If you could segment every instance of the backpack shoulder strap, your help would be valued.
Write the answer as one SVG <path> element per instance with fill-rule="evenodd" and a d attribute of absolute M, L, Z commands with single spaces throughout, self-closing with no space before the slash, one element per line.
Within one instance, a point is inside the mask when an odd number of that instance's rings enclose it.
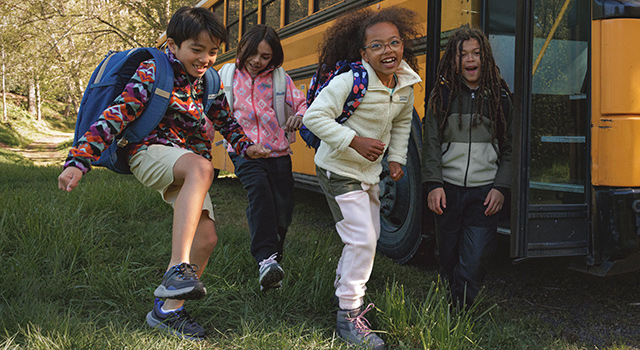
<path fill-rule="evenodd" d="M 233 111 L 234 98 L 233 97 L 233 80 L 235 72 L 236 67 L 234 63 L 227 63 L 220 68 L 219 73 L 222 83 L 226 99 L 229 105 L 230 111 Z"/>
<path fill-rule="evenodd" d="M 361 61 L 351 62 L 341 62 L 337 62 L 343 66 L 337 66 L 337 67 L 335 76 L 345 72 L 352 71 L 353 73 L 353 87 L 348 96 L 343 107 L 342 114 L 335 119 L 339 123 L 343 123 L 351 116 L 362 101 L 368 87 L 368 74 L 364 66 Z"/>
<path fill-rule="evenodd" d="M 211 68 L 206 71 L 204 76 L 203 97 L 202 102 L 204 110 L 202 111 L 206 114 L 211 106 L 220 89 L 220 85 L 221 81 L 217 71 Z"/>
<path fill-rule="evenodd" d="M 272 74 L 273 86 L 272 84 L 273 92 L 273 108 L 276 114 L 277 119 L 281 128 L 285 123 L 289 116 L 289 110 L 286 105 L 286 72 L 281 66 L 273 70 Z"/>
<path fill-rule="evenodd" d="M 122 147 L 132 142 L 139 142 L 151 132 L 159 123 L 164 116 L 169 104 L 169 100 L 173 89 L 173 69 L 166 55 L 162 52 L 155 48 L 142 48 L 130 53 L 127 64 L 136 65 L 136 69 L 143 60 L 138 59 L 136 55 L 142 55 L 143 52 L 148 52 L 155 61 L 156 65 L 155 79 L 149 100 L 147 102 L 144 110 L 141 115 L 124 130 L 121 137 L 118 142 L 118 146 Z"/>

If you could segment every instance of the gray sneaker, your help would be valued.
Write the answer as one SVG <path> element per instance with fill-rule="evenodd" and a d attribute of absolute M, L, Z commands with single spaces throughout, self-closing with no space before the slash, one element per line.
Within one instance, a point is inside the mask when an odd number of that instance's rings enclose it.
<path fill-rule="evenodd" d="M 284 277 L 284 272 L 283 270 L 276 260 L 277 253 L 272 255 L 268 258 L 263 260 L 259 263 L 259 279 L 260 287 L 261 291 L 265 291 L 272 288 L 277 289 L 282 288 L 282 280 Z"/>
<path fill-rule="evenodd" d="M 162 283 L 158 286 L 154 293 L 155 296 L 159 298 L 165 298 L 185 300 L 193 300 L 203 298 L 206 294 L 206 289 L 203 284 L 198 278 L 196 274 L 198 267 L 197 265 L 182 263 L 181 264 L 173 266 L 165 273 Z"/>
<path fill-rule="evenodd" d="M 385 348 L 384 341 L 371 331 L 369 322 L 364 316 L 364 314 L 371 310 L 375 305 L 371 303 L 364 309 L 364 305 L 358 308 L 351 310 L 344 310 L 340 309 L 337 313 L 337 332 L 340 337 L 348 343 L 351 344 L 368 349 L 379 350 L 384 350 Z"/>

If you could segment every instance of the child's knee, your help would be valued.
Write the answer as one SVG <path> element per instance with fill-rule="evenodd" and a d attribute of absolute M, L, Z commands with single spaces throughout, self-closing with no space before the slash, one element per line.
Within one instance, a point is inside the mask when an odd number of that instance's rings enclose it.
<path fill-rule="evenodd" d="M 197 161 L 192 162 L 188 174 L 193 177 L 200 179 L 208 179 L 213 180 L 214 170 L 212 163 L 208 160 L 204 158 L 200 157 Z"/>

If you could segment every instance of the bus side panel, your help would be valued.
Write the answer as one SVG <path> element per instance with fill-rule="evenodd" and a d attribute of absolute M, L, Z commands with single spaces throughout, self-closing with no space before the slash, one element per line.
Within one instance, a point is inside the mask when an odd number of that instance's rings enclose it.
<path fill-rule="evenodd" d="M 640 46 L 631 44 L 630 37 L 637 36 L 640 31 L 640 19 L 610 19 L 593 21 L 593 99 L 592 158 L 593 162 L 592 179 L 594 186 L 640 187 L 640 158 L 634 156 L 640 148 L 640 90 Z"/>

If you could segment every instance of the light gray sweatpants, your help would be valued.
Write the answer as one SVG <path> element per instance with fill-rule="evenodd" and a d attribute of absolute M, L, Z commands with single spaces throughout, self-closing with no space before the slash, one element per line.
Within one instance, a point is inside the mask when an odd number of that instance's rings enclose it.
<path fill-rule="evenodd" d="M 373 267 L 377 242 L 380 236 L 380 215 L 379 186 L 363 183 L 357 180 L 341 176 L 318 167 L 316 167 L 316 174 L 331 209 L 336 225 L 336 229 L 342 241 L 345 245 L 336 270 L 336 295 L 339 299 L 340 309 L 349 310 L 360 307 L 363 303 L 366 288 L 366 284 L 370 277 Z"/>

